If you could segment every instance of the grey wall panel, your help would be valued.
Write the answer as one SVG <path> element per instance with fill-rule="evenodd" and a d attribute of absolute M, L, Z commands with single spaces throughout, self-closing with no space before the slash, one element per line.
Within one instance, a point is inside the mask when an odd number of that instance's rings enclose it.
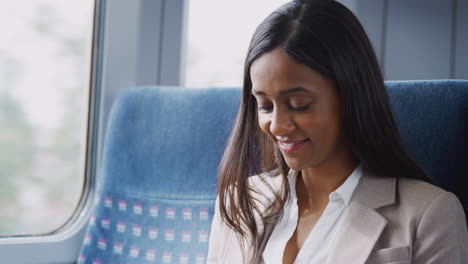
<path fill-rule="evenodd" d="M 383 66 L 384 52 L 384 29 L 383 31 L 385 14 L 384 15 L 385 7 L 385 0 L 361 0 L 356 3 L 355 12 L 356 15 L 365 29 L 370 40 L 371 41 L 377 56 L 382 66 Z"/>
<path fill-rule="evenodd" d="M 163 5 L 163 0 L 142 0 L 141 2 L 140 9 L 138 35 L 139 33 L 137 75 L 137 79 L 136 81 L 137 85 L 153 85 L 158 84 L 159 81 L 158 76 L 161 46 L 161 40 L 163 17 L 162 9 Z"/>
<path fill-rule="evenodd" d="M 452 1 L 442 0 L 390 0 L 388 3 L 388 19 L 384 68 L 385 66 L 385 77 L 390 80 L 398 79 L 402 80 L 415 79 L 445 79 L 450 77 L 450 59 L 451 55 L 450 51 L 452 44 Z"/>
<path fill-rule="evenodd" d="M 454 78 L 461 79 L 468 79 L 468 15 L 467 17 L 468 9 L 468 1 L 464 0 L 457 0 L 456 7 L 457 7 L 456 14 L 456 40 L 455 63 L 455 71 Z"/>
<path fill-rule="evenodd" d="M 159 85 L 179 85 L 183 83 L 183 78 L 182 69 L 185 69 L 184 64 L 184 50 L 186 31 L 186 26 L 188 11 L 188 1 L 184 0 L 164 0 L 163 5 L 163 10 L 164 14 L 162 28 L 161 57 L 159 71 Z"/>

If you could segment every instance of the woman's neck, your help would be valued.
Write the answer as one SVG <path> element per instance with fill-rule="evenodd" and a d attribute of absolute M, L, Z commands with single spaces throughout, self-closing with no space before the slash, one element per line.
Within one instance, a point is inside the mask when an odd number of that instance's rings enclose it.
<path fill-rule="evenodd" d="M 333 162 L 328 162 L 319 166 L 305 169 L 301 171 L 301 172 L 297 179 L 296 188 L 298 199 L 310 205 L 317 204 L 322 204 L 328 201 L 329 194 L 334 191 L 345 182 L 348 177 L 358 165 L 358 160 L 351 155 L 344 157 Z"/>

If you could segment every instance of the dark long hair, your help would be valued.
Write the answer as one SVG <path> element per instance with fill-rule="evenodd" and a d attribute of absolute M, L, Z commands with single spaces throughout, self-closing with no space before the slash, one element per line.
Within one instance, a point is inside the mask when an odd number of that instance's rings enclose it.
<path fill-rule="evenodd" d="M 345 135 L 349 138 L 352 152 L 366 170 L 383 177 L 404 177 L 430 181 L 425 174 L 404 149 L 390 106 L 382 74 L 372 46 L 363 28 L 356 17 L 343 4 L 330 0 L 304 0 L 290 2 L 282 6 L 267 17 L 257 28 L 250 43 L 245 63 L 242 99 L 236 122 L 219 168 L 219 207 L 222 218 L 241 238 L 249 234 L 252 239 L 253 257 L 249 262 L 254 262 L 259 256 L 260 237 L 254 215 L 257 212 L 264 219 L 267 215 L 259 210 L 252 195 L 253 189 L 248 183 L 249 175 L 272 171 L 283 176 L 283 184 L 281 189 L 276 195 L 276 201 L 269 210 L 270 214 L 280 214 L 285 203 L 289 197 L 289 188 L 286 178 L 288 168 L 280 152 L 270 139 L 258 127 L 256 99 L 251 94 L 252 84 L 250 74 L 251 65 L 260 56 L 277 48 L 298 63 L 308 66 L 334 82 L 340 96 L 344 118 Z"/>

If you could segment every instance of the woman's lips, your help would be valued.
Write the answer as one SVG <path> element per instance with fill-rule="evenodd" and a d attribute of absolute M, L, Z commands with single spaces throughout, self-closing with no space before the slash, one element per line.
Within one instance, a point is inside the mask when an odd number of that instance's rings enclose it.
<path fill-rule="evenodd" d="M 305 140 L 297 141 L 282 141 L 278 140 L 278 145 L 281 150 L 285 152 L 291 152 L 296 150 L 306 143 L 309 140 L 307 139 L 303 139 Z"/>

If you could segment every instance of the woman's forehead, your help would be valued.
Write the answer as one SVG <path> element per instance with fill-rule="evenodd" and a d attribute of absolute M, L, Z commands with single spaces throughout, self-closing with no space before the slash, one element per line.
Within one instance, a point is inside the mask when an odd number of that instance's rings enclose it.
<path fill-rule="evenodd" d="M 268 79 L 273 75 L 277 76 L 278 74 L 282 75 L 286 75 L 293 72 L 293 69 L 299 65 L 293 61 L 293 60 L 283 53 L 281 49 L 275 49 L 262 55 L 253 62 L 250 69 L 251 79 Z"/>
<path fill-rule="evenodd" d="M 276 90 L 286 90 L 300 87 L 311 90 L 310 89 L 328 84 L 329 81 L 318 72 L 305 65 L 297 63 L 291 58 L 284 54 L 281 49 L 277 49 L 264 54 L 255 60 L 252 64 L 250 71 L 253 92 L 255 91 L 260 92 L 273 89 Z"/>

